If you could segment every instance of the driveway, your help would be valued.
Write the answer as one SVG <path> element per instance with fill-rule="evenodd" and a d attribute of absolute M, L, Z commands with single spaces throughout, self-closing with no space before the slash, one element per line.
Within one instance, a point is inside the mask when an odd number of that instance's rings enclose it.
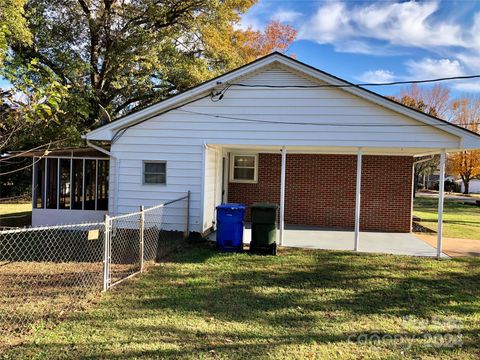
<path fill-rule="evenodd" d="M 444 253 L 451 257 L 480 256 L 480 240 L 467 239 L 449 238 L 444 237 L 442 246 Z M 437 235 L 432 235 L 418 234 L 416 235 L 427 243 L 431 245 L 436 246 L 437 240 Z"/>
<path fill-rule="evenodd" d="M 428 243 L 422 240 L 415 235 L 410 233 L 392 233 L 370 232 L 361 232 L 359 248 L 360 252 L 371 253 L 376 253 L 430 257 L 436 257 L 436 248 Z M 330 230 L 322 228 L 296 225 L 286 225 L 285 230 L 283 246 L 288 247 L 333 250 L 341 250 L 352 251 L 354 248 L 354 233 L 351 231 L 346 231 Z M 251 230 L 248 224 L 244 230 L 244 243 L 249 244 L 251 237 Z M 215 241 L 215 232 L 207 236 L 210 240 Z"/>
<path fill-rule="evenodd" d="M 478 197 L 473 197 L 465 196 L 457 194 L 453 194 L 445 193 L 445 199 L 448 200 L 453 200 L 474 203 L 478 200 L 480 200 Z M 432 198 L 438 198 L 438 193 L 426 192 L 419 192 L 418 191 L 417 196 L 421 197 Z"/>

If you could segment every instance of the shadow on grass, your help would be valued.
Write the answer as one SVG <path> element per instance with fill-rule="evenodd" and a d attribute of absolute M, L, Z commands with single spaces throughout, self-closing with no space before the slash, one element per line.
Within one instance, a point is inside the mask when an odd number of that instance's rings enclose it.
<path fill-rule="evenodd" d="M 277 348 L 283 346 L 312 346 L 320 344 L 335 346 L 371 349 L 368 345 L 349 343 L 350 336 L 366 329 L 360 325 L 356 326 L 356 319 L 369 322 L 368 331 L 386 335 L 401 335 L 412 338 L 422 334 L 421 329 L 407 330 L 398 325 L 395 332 L 381 324 L 409 315 L 429 319 L 439 314 L 465 319 L 460 329 L 464 339 L 463 351 L 477 349 L 478 323 L 469 324 L 479 311 L 480 283 L 478 259 L 465 259 L 447 262 L 417 258 L 321 251 L 282 250 L 279 257 L 268 257 L 218 253 L 207 247 L 194 247 L 172 256 L 171 262 L 155 267 L 143 277 L 114 290 L 106 303 L 97 311 L 81 313 L 72 319 L 63 338 L 57 336 L 54 343 L 25 344 L 12 352 L 24 355 L 30 351 L 39 351 L 53 357 L 74 347 L 78 357 L 85 358 L 185 357 L 194 358 L 220 353 L 234 355 L 238 358 L 266 357 Z M 70 339 L 72 333 L 103 333 L 100 339 L 93 340 L 87 336 L 80 341 Z M 451 349 L 420 348 L 414 353 L 418 357 L 423 353 L 456 351 Z M 383 343 L 378 346 L 393 352 L 398 350 L 398 344 Z M 363 352 L 356 349 L 351 354 L 360 356 Z M 70 326 L 79 326 L 80 331 Z"/>

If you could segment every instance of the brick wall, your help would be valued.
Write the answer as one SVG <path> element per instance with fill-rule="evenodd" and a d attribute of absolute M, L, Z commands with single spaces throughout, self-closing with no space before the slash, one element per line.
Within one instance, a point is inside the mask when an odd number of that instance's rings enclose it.
<path fill-rule="evenodd" d="M 356 155 L 287 154 L 285 220 L 287 224 L 315 225 L 329 228 L 354 229 L 356 169 Z M 409 232 L 411 215 L 412 157 L 372 156 L 364 156 L 362 170 L 361 231 Z M 229 183 L 228 201 L 250 205 L 256 202 L 280 202 L 280 188 L 281 154 L 259 154 L 258 184 Z M 247 211 L 247 220 L 249 220 L 249 211 Z"/>

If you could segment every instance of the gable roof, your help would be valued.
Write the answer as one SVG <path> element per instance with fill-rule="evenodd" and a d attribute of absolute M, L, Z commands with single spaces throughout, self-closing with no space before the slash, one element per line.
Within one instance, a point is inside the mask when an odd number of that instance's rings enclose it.
<path fill-rule="evenodd" d="M 391 99 L 359 86 L 282 54 L 275 52 L 221 75 L 143 109 L 135 111 L 108 124 L 102 126 L 82 136 L 88 140 L 111 140 L 119 130 L 125 129 L 164 113 L 203 98 L 221 85 L 225 86 L 239 78 L 243 77 L 267 66 L 277 63 L 329 85 L 338 86 L 342 90 L 388 109 L 437 128 L 450 134 L 471 140 L 475 143 L 475 148 L 479 148 L 480 134 L 476 133 L 444 120 L 422 112 L 399 103 Z M 463 140 L 464 147 L 469 147 Z"/>

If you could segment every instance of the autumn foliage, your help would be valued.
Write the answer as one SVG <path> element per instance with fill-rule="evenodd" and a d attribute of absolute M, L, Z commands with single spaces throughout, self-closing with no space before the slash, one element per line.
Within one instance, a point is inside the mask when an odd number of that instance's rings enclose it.
<path fill-rule="evenodd" d="M 480 151 L 463 151 L 460 152 L 449 154 L 448 159 L 448 172 L 461 178 L 464 184 L 464 193 L 469 194 L 469 184 L 471 179 L 480 176 Z M 453 122 L 473 132 L 480 133 L 480 98 L 463 98 L 453 102 L 452 106 Z"/>

